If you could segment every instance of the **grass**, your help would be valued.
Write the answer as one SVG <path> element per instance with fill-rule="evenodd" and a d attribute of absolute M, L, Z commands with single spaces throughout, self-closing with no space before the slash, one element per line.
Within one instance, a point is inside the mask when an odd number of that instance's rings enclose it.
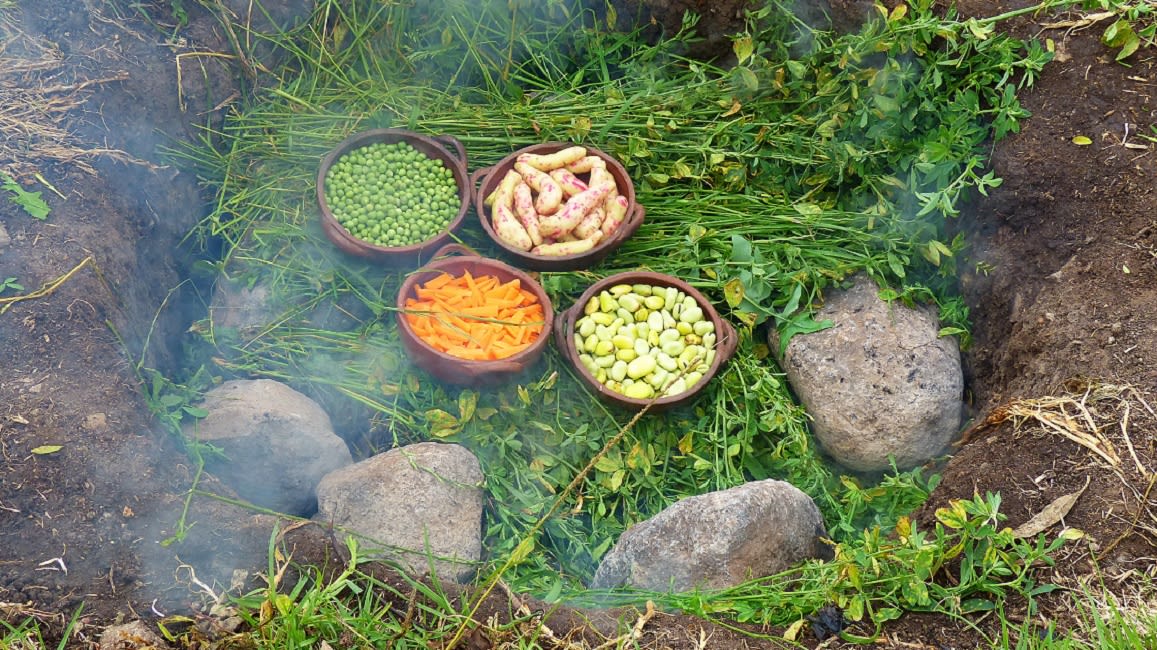
<path fill-rule="evenodd" d="M 938 17 L 920 0 L 844 36 L 814 31 L 771 2 L 750 16 L 746 30 L 733 38 L 736 65 L 726 68 L 680 56 L 694 27 L 657 44 L 604 28 L 606 17 L 567 0 L 518 4 L 453 0 L 420 8 L 397 3 L 321 1 L 312 20 L 293 33 L 265 36 L 286 52 L 289 61 L 219 128 L 205 128 L 200 143 L 171 153 L 199 174 L 215 197 L 211 212 L 188 239 L 206 252 L 206 278 L 269 289 L 263 324 L 236 330 L 210 317 L 194 326 L 202 344 L 190 359 L 202 374 L 171 378 L 174 397 L 153 381 L 150 397 L 174 423 L 189 415 L 189 390 L 198 377 L 264 377 L 282 380 L 318 399 L 361 455 L 428 438 L 466 445 L 480 458 L 488 482 L 483 579 L 557 603 L 656 602 L 713 619 L 790 626 L 829 602 L 874 630 L 906 611 L 935 611 L 957 616 L 1002 610 L 1008 596 L 1045 593 L 1032 571 L 1066 540 L 1016 540 L 1000 524 L 999 495 L 985 495 L 944 508 L 932 530 L 920 531 L 904 515 L 925 501 L 938 478 L 915 469 L 866 478 L 846 475 L 824 461 L 808 434 L 806 413 L 793 399 L 763 334 L 766 324 L 790 333 L 809 329 L 811 302 L 855 273 L 868 272 L 896 300 L 934 300 L 951 333 L 966 334 L 968 312 L 950 290 L 964 245 L 947 227 L 966 199 L 1000 184 L 984 166 L 987 149 L 1028 115 L 1015 99 L 1052 56 L 1042 45 L 1011 40 L 994 29 L 1004 16 L 983 20 Z M 640 267 L 680 277 L 707 294 L 742 331 L 739 354 L 691 406 L 624 426 L 628 416 L 601 406 L 554 351 L 515 384 L 484 392 L 441 385 L 407 363 L 393 325 L 394 297 L 404 275 L 342 257 L 320 234 L 312 188 L 320 157 L 351 132 L 384 125 L 455 136 L 466 145 L 472 169 L 495 163 L 515 148 L 547 140 L 584 142 L 612 154 L 629 169 L 648 219 L 636 235 L 596 270 L 541 275 L 554 304 L 564 308 L 597 277 Z M 814 497 L 836 542 L 836 558 L 711 594 L 593 594 L 582 587 L 621 531 L 681 498 L 764 478 L 785 479 Z M 364 633 L 367 644 L 461 637 L 466 623 L 449 601 L 424 606 L 419 620 L 386 618 L 352 564 L 342 586 L 278 584 L 279 566 L 270 566 L 270 590 L 249 604 L 263 636 L 309 629 L 325 637 Z M 309 618 L 327 613 L 358 623 L 357 632 Z M 460 236 L 484 252 L 493 251 L 472 226 Z M 268 637 L 270 647 L 294 645 L 307 637 Z M 615 442 L 584 477 L 581 472 L 609 440 Z"/>

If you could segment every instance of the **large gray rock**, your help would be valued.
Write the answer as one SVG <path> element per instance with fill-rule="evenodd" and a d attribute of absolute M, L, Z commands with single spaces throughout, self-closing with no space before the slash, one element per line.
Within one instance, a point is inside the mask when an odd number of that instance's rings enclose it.
<path fill-rule="evenodd" d="M 429 572 L 431 558 L 438 577 L 454 580 L 468 580 L 481 556 L 483 493 L 482 489 L 483 475 L 477 458 L 465 448 L 454 444 L 425 442 L 387 451 L 326 476 L 317 487 L 319 509 L 315 519 L 365 537 L 360 542 L 361 554 L 366 557 L 396 561 L 418 574 Z"/>
<path fill-rule="evenodd" d="M 277 381 L 261 379 L 228 381 L 207 393 L 202 407 L 208 411 L 208 416 L 185 427 L 186 436 L 221 447 L 225 458 L 212 454 L 206 455 L 206 469 L 252 503 L 280 512 L 295 515 L 307 515 L 313 512 L 315 503 L 314 489 L 323 476 L 353 462 L 347 446 L 333 431 L 328 415 L 310 398 Z"/>
<path fill-rule="evenodd" d="M 888 303 L 878 297 L 878 288 L 870 278 L 860 274 L 849 289 L 833 292 L 815 316 L 816 321 L 832 320 L 833 328 L 792 337 L 781 360 L 791 386 L 812 418 L 814 434 L 827 453 L 844 466 L 857 471 L 888 470 L 892 457 L 900 469 L 912 467 L 942 454 L 961 426 L 963 407 L 963 381 L 958 344 L 954 337 L 940 337 L 937 313 L 930 307 L 910 308 L 898 302 Z M 773 333 L 772 349 L 779 350 Z"/>
<path fill-rule="evenodd" d="M 716 589 L 737 585 L 747 580 L 781 572 L 809 558 L 831 558 L 830 548 L 820 540 L 827 535 L 822 516 L 812 499 L 789 483 L 775 480 L 764 480 L 725 490 L 688 498 L 674 504 L 652 518 L 628 529 L 600 563 L 591 586 L 598 589 L 625 586 L 657 591 L 686 591 L 697 588 Z"/>

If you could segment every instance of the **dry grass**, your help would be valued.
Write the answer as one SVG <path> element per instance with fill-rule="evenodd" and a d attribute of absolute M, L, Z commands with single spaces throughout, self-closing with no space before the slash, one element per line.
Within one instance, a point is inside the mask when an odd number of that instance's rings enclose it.
<path fill-rule="evenodd" d="M 76 138 L 69 125 L 69 119 L 86 100 L 87 90 L 97 85 L 127 79 L 127 72 L 120 72 L 108 77 L 89 79 L 68 79 L 63 55 L 56 46 L 23 31 L 12 14 L 0 8 L 0 170 L 17 177 L 26 177 L 37 173 L 42 165 L 53 163 L 69 163 L 88 173 L 95 173 L 88 160 L 96 156 L 106 156 L 124 162 L 135 162 L 127 153 L 112 149 L 87 147 Z"/>

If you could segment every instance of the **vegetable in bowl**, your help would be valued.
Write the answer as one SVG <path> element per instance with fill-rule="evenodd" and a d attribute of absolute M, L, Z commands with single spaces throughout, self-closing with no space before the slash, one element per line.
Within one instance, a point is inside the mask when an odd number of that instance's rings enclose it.
<path fill-rule="evenodd" d="M 353 236 L 379 246 L 396 247 L 413 245 L 429 239 L 447 228 L 459 211 L 459 190 L 452 171 L 439 159 L 427 157 L 404 140 L 392 143 L 376 142 L 349 151 L 336 161 L 326 175 L 325 196 L 335 219 Z"/>

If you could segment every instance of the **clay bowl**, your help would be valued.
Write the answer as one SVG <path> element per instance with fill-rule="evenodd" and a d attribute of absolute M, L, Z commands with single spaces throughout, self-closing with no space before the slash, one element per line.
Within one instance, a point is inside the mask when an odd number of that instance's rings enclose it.
<path fill-rule="evenodd" d="M 686 283 L 672 276 L 650 272 L 636 271 L 622 273 L 608 277 L 590 286 L 570 308 L 560 313 L 555 320 L 554 331 L 556 347 L 583 379 L 605 402 L 628 410 L 637 411 L 650 404 L 650 411 L 660 411 L 677 407 L 691 402 L 715 376 L 723 365 L 734 356 L 738 342 L 738 333 L 729 322 L 721 318 L 710 302 L 698 291 Z M 696 301 L 708 319 L 714 324 L 717 339 L 715 347 L 716 356 L 702 380 L 685 392 L 667 397 L 645 400 L 630 398 L 605 386 L 580 362 L 574 334 L 577 320 L 583 315 L 585 306 L 591 298 L 599 295 L 602 291 L 619 284 L 646 284 L 654 286 L 675 287 Z"/>
<path fill-rule="evenodd" d="M 431 253 L 451 242 L 451 234 L 462 225 L 470 205 L 470 179 L 467 173 L 465 150 L 461 142 L 450 136 L 427 136 L 400 129 L 375 129 L 356 134 L 346 139 L 323 158 L 317 175 L 316 192 L 321 214 L 322 231 L 332 243 L 345 253 L 391 267 L 413 266 L 432 257 Z M 460 203 L 458 214 L 443 231 L 428 240 L 412 245 L 397 247 L 383 247 L 356 237 L 340 224 L 331 211 L 325 195 L 325 181 L 329 170 L 340 157 L 352 150 L 375 143 L 392 144 L 402 140 L 430 158 L 440 160 L 451 170 L 458 188 Z"/>
<path fill-rule="evenodd" d="M 644 220 L 645 212 L 644 207 L 637 203 L 633 183 L 622 164 L 602 151 L 587 146 L 588 155 L 598 156 L 606 161 L 608 170 L 614 177 L 619 193 L 628 199 L 628 207 L 624 221 L 616 231 L 589 251 L 579 254 L 563 256 L 542 256 L 523 251 L 509 245 L 498 237 L 491 220 L 490 208 L 485 205 L 485 198 L 491 194 L 506 175 L 513 168 L 518 156 L 525 153 L 540 154 L 550 154 L 573 145 L 565 142 L 550 142 L 530 146 L 516 151 L 493 166 L 481 168 L 471 174 L 471 184 L 475 187 L 474 206 L 482 227 L 487 235 L 501 251 L 503 256 L 514 261 L 521 267 L 541 271 L 568 271 L 590 268 L 604 259 L 635 233 Z M 578 175 L 585 180 L 586 175 Z"/>
<path fill-rule="evenodd" d="M 497 260 L 480 256 L 468 248 L 458 244 L 448 244 L 434 253 L 434 260 L 408 275 L 400 288 L 397 299 L 397 321 L 402 344 L 412 361 L 438 379 L 449 384 L 468 386 L 492 385 L 508 380 L 536 363 L 548 345 L 554 320 L 553 310 L 549 298 L 539 283 L 524 272 Z M 543 307 L 544 317 L 543 329 L 533 343 L 513 355 L 503 359 L 483 361 L 461 359 L 434 348 L 419 337 L 404 316 L 403 308 L 407 299 L 416 296 L 416 288 L 443 272 L 457 276 L 467 271 L 475 276 L 488 275 L 497 277 L 502 283 L 518 278 L 522 287 L 532 292 Z"/>

